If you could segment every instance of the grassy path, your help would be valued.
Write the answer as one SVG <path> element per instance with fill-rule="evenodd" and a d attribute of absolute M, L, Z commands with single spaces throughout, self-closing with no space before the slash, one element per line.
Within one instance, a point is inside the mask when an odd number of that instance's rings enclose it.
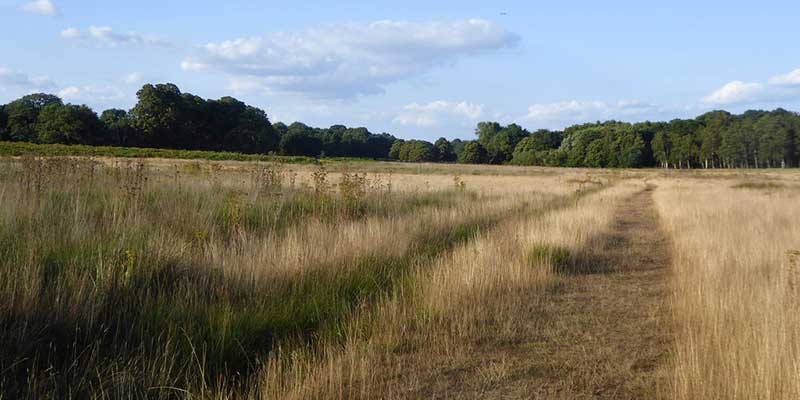
<path fill-rule="evenodd" d="M 427 391 L 426 395 L 439 398 L 531 398 L 554 399 L 607 398 L 619 399 L 664 397 L 668 390 L 667 356 L 672 335 L 668 312 L 668 279 L 670 260 L 668 239 L 660 227 L 652 198 L 653 188 L 647 188 L 620 204 L 611 230 L 598 239 L 598 251 L 581 265 L 592 265 L 592 271 L 568 271 L 539 299 L 533 299 L 525 313 L 524 323 L 515 338 L 499 342 L 487 336 L 473 355 L 481 360 L 478 367 L 451 371 Z"/>

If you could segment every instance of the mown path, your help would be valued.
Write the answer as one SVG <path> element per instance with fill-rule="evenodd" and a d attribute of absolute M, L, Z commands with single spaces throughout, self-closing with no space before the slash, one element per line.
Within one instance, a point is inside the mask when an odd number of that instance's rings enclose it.
<path fill-rule="evenodd" d="M 481 359 L 474 368 L 465 368 L 440 376 L 441 381 L 421 393 L 428 397 L 447 398 L 570 399 L 598 398 L 611 399 L 648 399 L 664 397 L 668 394 L 669 371 L 667 361 L 672 335 L 667 303 L 670 258 L 668 238 L 660 227 L 652 196 L 654 188 L 648 187 L 620 204 L 612 229 L 598 240 L 597 251 L 588 261 L 594 264 L 594 272 L 565 274 L 541 299 L 534 300 L 525 312 L 524 322 L 516 338 L 498 343 L 487 337 L 471 356 Z M 493 369 L 498 370 L 498 379 L 487 386 L 485 377 L 477 376 Z"/>

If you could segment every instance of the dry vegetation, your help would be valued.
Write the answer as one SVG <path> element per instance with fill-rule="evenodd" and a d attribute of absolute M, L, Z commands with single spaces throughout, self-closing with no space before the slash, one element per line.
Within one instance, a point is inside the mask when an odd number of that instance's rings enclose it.
<path fill-rule="evenodd" d="M 659 172 L 360 163 L 317 166 L 264 163 L 102 159 L 26 158 L 0 160 L 0 398 L 198 398 L 203 399 L 366 398 L 800 398 L 800 343 L 796 310 L 799 292 L 796 174 L 770 172 L 768 181 L 753 173 L 686 173 L 676 176 Z"/>
<path fill-rule="evenodd" d="M 672 180 L 658 183 L 662 186 L 656 196 L 664 224 L 674 241 L 674 282 L 673 315 L 679 326 L 674 352 L 674 394 L 679 399 L 717 398 L 730 399 L 800 399 L 800 317 L 797 286 L 798 278 L 797 252 L 800 248 L 800 231 L 797 226 L 800 213 L 800 191 L 785 182 L 713 181 Z"/>

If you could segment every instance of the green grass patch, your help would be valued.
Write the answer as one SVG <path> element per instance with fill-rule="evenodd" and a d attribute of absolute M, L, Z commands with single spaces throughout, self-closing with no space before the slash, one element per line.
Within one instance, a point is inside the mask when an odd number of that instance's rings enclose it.
<path fill-rule="evenodd" d="M 550 265 L 556 272 L 564 271 L 568 268 L 571 262 L 571 254 L 568 248 L 547 244 L 536 244 L 529 250 L 528 255 L 529 263 L 533 266 L 538 266 L 543 264 Z"/>
<path fill-rule="evenodd" d="M 292 164 L 317 164 L 318 160 L 310 157 L 292 156 L 281 156 L 257 154 L 248 154 L 227 152 L 143 148 L 76 145 L 46 144 L 37 144 L 21 142 L 0 142 L 0 156 L 13 156 L 80 157 L 104 157 L 182 159 L 192 160 L 231 161 L 273 161 Z"/>

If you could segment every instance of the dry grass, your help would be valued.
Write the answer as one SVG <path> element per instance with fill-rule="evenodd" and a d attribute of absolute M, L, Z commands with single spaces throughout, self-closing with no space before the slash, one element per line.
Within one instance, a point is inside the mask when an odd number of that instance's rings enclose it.
<path fill-rule="evenodd" d="M 675 259 L 673 308 L 674 318 L 679 327 L 674 352 L 674 392 L 677 399 L 717 398 L 722 399 L 800 399 L 800 315 L 797 311 L 800 305 L 792 300 L 791 285 L 794 266 L 791 255 L 800 245 L 800 231 L 797 224 L 800 207 L 797 191 L 770 184 L 768 192 L 732 189 L 725 182 L 663 181 L 656 197 L 666 227 L 673 237 Z"/>
<path fill-rule="evenodd" d="M 282 166 L 181 163 L 167 167 L 128 162 L 97 163 L 71 159 L 24 159 L 3 164 L 0 219 L 1 319 L 5 328 L 0 335 L 3 348 L 15 349 L 0 356 L 0 392 L 12 397 L 132 397 L 163 398 L 186 392 L 203 397 L 242 396 L 274 388 L 268 383 L 280 375 L 269 371 L 307 356 L 314 367 L 325 350 L 362 337 L 359 316 L 407 285 L 415 271 L 425 269 L 451 249 L 498 224 L 574 195 L 575 188 L 518 177 L 512 190 L 486 193 L 441 177 L 417 186 L 392 185 L 392 177 L 344 171 L 334 174 L 317 170 L 307 180 Z M 299 378 L 307 367 L 296 363 L 286 373 Z M 254 378 L 262 369 L 269 378 L 263 383 Z"/>
<path fill-rule="evenodd" d="M 166 160 L 24 159 L 0 160 L 0 344 L 0 398 L 198 398 L 202 399 L 411 398 L 800 398 L 800 319 L 794 311 L 800 306 L 800 235 L 796 228 L 800 175 L 784 171 L 623 171 L 385 163 L 328 164 L 324 166 Z"/>

